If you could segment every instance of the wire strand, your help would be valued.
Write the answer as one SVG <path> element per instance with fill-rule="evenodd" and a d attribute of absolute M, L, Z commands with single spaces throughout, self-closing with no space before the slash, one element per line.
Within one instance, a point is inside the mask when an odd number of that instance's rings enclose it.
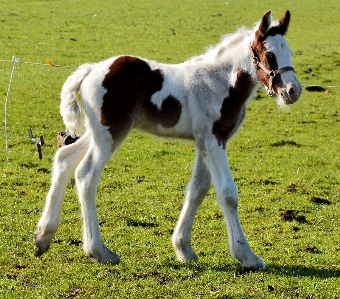
<path fill-rule="evenodd" d="M 336 85 L 331 86 L 316 84 L 302 84 L 300 85 L 308 87 L 311 86 L 320 86 L 324 88 L 340 88 L 340 86 L 336 86 Z M 30 62 L 19 61 L 18 63 L 26 64 L 31 65 L 49 66 L 51 67 L 50 65 L 46 63 Z M 62 65 L 52 64 L 52 67 L 67 68 L 77 68 L 77 66 L 66 66 Z M 13 63 L 13 61 L 11 60 L 0 60 L 0 62 L 4 62 Z"/>
<path fill-rule="evenodd" d="M 18 63 L 34 65 L 46 66 L 50 66 L 50 65 L 46 63 L 30 62 L 19 61 Z M 66 66 L 54 64 L 52 64 L 52 67 L 69 68 L 76 68 L 76 66 Z M 0 62 L 7 62 L 12 63 L 12 61 L 10 60 L 0 60 Z"/>

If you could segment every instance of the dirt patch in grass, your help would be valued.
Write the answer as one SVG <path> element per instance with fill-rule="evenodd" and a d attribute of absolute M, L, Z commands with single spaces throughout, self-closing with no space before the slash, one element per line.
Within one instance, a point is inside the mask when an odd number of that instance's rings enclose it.
<path fill-rule="evenodd" d="M 315 246 L 307 246 L 304 248 L 304 252 L 305 251 L 312 253 L 320 253 L 321 251 Z"/>
<path fill-rule="evenodd" d="M 160 226 L 157 223 L 149 222 L 141 220 L 132 219 L 128 218 L 130 219 L 126 219 L 126 225 L 129 226 L 139 227 L 148 228 L 152 228 Z"/>
<path fill-rule="evenodd" d="M 315 197 L 313 197 L 309 200 L 313 203 L 319 204 L 330 205 L 331 203 L 332 202 L 326 199 Z"/>
<path fill-rule="evenodd" d="M 164 274 L 157 271 L 144 271 L 142 272 L 134 273 L 132 274 L 134 278 L 139 279 L 145 279 L 150 278 L 155 279 L 158 283 L 162 285 L 167 283 L 173 281 L 173 277 L 172 277 L 169 275 Z"/>
<path fill-rule="evenodd" d="M 292 221 L 294 220 L 300 223 L 306 223 L 307 221 L 305 216 L 301 215 L 298 214 L 300 213 L 294 210 L 286 210 L 280 214 L 280 219 L 284 221 Z"/>
<path fill-rule="evenodd" d="M 270 146 L 275 147 L 291 146 L 300 147 L 300 145 L 294 141 L 290 140 L 283 140 L 273 143 L 271 143 Z"/>

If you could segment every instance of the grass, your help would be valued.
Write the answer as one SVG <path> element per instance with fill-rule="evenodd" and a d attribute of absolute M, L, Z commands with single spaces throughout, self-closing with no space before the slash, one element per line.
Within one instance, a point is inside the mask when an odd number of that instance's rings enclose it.
<path fill-rule="evenodd" d="M 339 222 L 340 166 L 339 155 L 340 115 L 339 88 L 327 87 L 339 85 L 340 79 L 338 1 L 287 1 L 276 3 L 265 1 L 153 1 L 7 1 L 1 1 L 0 60 L 10 60 L 14 54 L 25 62 L 45 63 L 47 57 L 54 63 L 72 68 L 61 68 L 18 63 L 9 100 L 8 114 L 10 145 L 9 164 L 5 160 L 5 138 L 2 139 L 0 194 L 0 294 L 2 298 L 318 298 L 339 298 L 340 267 Z M 104 242 L 122 257 L 119 265 L 100 265 L 85 257 L 81 247 L 81 222 L 74 181 L 70 182 L 63 209 L 61 224 L 50 250 L 41 258 L 33 257 L 32 236 L 43 207 L 51 175 L 51 165 L 56 146 L 56 133 L 64 128 L 58 112 L 60 88 L 67 77 L 78 64 L 99 60 L 122 53 L 137 55 L 169 63 L 177 63 L 203 52 L 205 47 L 218 42 L 221 36 L 243 25 L 249 27 L 271 8 L 276 19 L 288 8 L 292 13 L 292 20 L 287 39 L 293 50 L 293 63 L 302 84 L 326 86 L 323 92 L 305 92 L 290 111 L 278 109 L 273 101 L 261 91 L 248 107 L 246 121 L 238 136 L 230 142 L 228 152 L 231 168 L 239 189 L 241 221 L 251 246 L 267 263 L 267 271 L 244 273 L 237 262 L 229 256 L 226 231 L 220 210 L 216 203 L 214 189 L 210 191 L 197 216 L 193 233 L 193 245 L 200 258 L 198 263 L 180 263 L 176 261 L 170 240 L 182 203 L 186 185 L 190 176 L 194 148 L 193 144 L 159 139 L 133 132 L 105 169 L 98 193 L 98 210 Z M 32 127 L 34 135 L 44 135 L 43 159 L 39 161 L 34 145 L 28 137 L 27 127 Z M 0 81 L 5 99 L 12 64 L 0 61 Z M 285 210 L 295 210 L 294 221 L 282 221 L 280 217 Z M 330 204 L 315 202 L 314 198 L 328 200 Z"/>

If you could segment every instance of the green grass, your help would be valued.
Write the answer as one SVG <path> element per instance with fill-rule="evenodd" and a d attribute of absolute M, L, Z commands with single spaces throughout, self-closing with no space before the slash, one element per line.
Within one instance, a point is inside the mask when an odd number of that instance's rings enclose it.
<path fill-rule="evenodd" d="M 24 62 L 44 63 L 47 57 L 55 64 L 73 67 L 61 68 L 21 63 L 17 65 L 8 105 L 9 143 L 9 163 L 5 158 L 5 138 L 1 138 L 0 168 L 0 298 L 319 298 L 340 298 L 339 196 L 340 192 L 340 100 L 340 89 L 327 87 L 325 92 L 305 92 L 290 111 L 277 108 L 276 103 L 261 91 L 247 109 L 247 118 L 238 136 L 230 142 L 228 150 L 231 169 L 239 189 L 240 205 L 239 211 L 244 230 L 253 249 L 267 264 L 267 271 L 243 273 L 238 262 L 229 256 L 225 225 L 212 188 L 198 213 L 193 230 L 193 246 L 200 257 L 197 263 L 180 263 L 176 261 L 170 240 L 183 200 L 186 185 L 189 179 L 194 152 L 193 144 L 155 138 L 133 131 L 105 169 L 98 192 L 97 202 L 103 240 L 122 257 L 119 265 L 101 265 L 84 256 L 81 246 L 81 222 L 74 181 L 70 182 L 63 209 L 61 224 L 50 250 L 40 258 L 33 257 L 32 236 L 41 213 L 49 186 L 52 160 L 56 149 L 56 133 L 64 129 L 58 110 L 60 89 L 69 74 L 81 63 L 97 61 L 119 54 L 133 54 L 168 63 L 178 63 L 203 52 L 207 46 L 217 43 L 222 35 L 235 31 L 240 25 L 250 27 L 268 10 L 272 10 L 275 18 L 281 17 L 286 9 L 291 9 L 292 20 L 287 39 L 293 50 L 293 62 L 300 81 L 307 85 L 338 86 L 340 82 L 340 34 L 338 1 L 216 1 L 154 1 L 1 1 L 0 24 L 0 60 L 10 60 L 14 54 Z M 0 79 L 3 97 L 0 109 L 4 112 L 4 102 L 12 66 L 9 62 L 0 62 Z M 32 127 L 34 135 L 44 135 L 43 159 L 39 161 L 34 145 L 28 137 L 27 127 Z M 295 210 L 298 216 L 291 222 L 280 220 L 280 214 L 287 210 Z M 330 205 L 311 202 L 314 197 L 328 200 Z"/>

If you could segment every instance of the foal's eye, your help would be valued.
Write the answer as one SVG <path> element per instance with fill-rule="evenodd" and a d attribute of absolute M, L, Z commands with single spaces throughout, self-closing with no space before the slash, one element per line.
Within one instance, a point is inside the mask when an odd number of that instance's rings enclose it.
<path fill-rule="evenodd" d="M 266 55 L 265 53 L 267 60 L 271 61 L 275 59 L 275 54 L 271 52 L 266 52 Z"/>

